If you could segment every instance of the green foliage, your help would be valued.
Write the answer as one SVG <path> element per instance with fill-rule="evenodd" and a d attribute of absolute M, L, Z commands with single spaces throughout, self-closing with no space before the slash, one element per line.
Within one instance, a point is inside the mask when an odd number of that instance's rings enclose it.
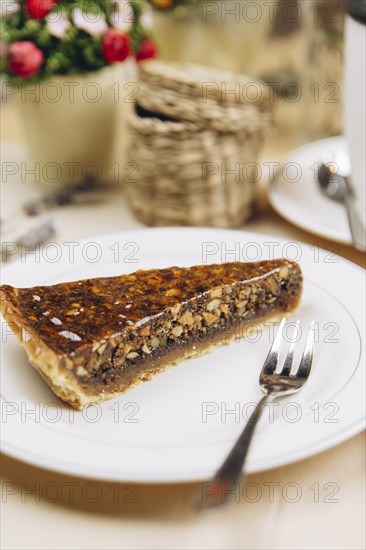
<path fill-rule="evenodd" d="M 31 41 L 44 53 L 44 61 L 38 74 L 31 78 L 26 79 L 27 82 L 38 82 L 49 78 L 53 75 L 81 74 L 86 72 L 98 70 L 107 64 L 103 56 L 101 45 L 102 35 L 93 35 L 75 26 L 73 18 L 73 10 L 78 7 L 89 14 L 93 13 L 104 19 L 109 27 L 113 29 L 113 23 L 111 17 L 115 8 L 115 2 L 111 0 L 83 0 L 79 1 L 65 0 L 59 0 L 50 13 L 55 19 L 59 13 L 70 22 L 70 26 L 61 38 L 51 34 L 46 17 L 42 19 L 32 19 L 26 10 L 26 0 L 19 0 L 20 10 L 0 20 L 0 29 L 2 40 L 8 45 L 16 41 Z M 142 9 L 141 0 L 129 0 L 134 16 L 134 21 L 126 32 L 130 37 L 132 49 L 134 53 L 138 52 L 141 42 L 149 35 L 139 22 Z M 9 69 L 9 60 L 5 57 L 0 60 L 0 74 L 6 75 L 8 80 L 14 84 L 19 85 L 24 84 L 24 79 L 11 73 Z"/>

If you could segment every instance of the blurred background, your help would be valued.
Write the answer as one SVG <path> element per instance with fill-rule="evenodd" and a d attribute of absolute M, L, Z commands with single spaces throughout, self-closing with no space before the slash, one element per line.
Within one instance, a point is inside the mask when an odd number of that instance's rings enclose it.
<path fill-rule="evenodd" d="M 344 134 L 344 37 L 346 5 L 344 0 L 270 0 L 264 3 L 245 0 L 99 0 L 84 2 L 57 0 L 2 0 L 1 5 L 1 132 L 3 163 L 3 182 L 12 182 L 12 189 L 20 188 L 2 214 L 2 230 L 7 230 L 6 219 L 18 210 L 25 217 L 69 203 L 93 202 L 91 193 L 98 189 L 98 201 L 103 203 L 103 193 L 120 193 L 133 219 L 147 225 L 207 225 L 225 227 L 242 226 L 265 211 L 274 170 L 289 152 L 304 144 Z M 227 174 L 239 165 L 239 173 L 225 176 L 213 166 L 224 166 Z M 313 160 L 322 162 L 322 152 L 318 151 Z M 337 236 L 338 228 L 334 227 L 328 236 Z M 349 242 L 349 237 L 342 235 L 337 241 Z M 337 218 L 336 210 L 327 217 Z M 339 148 L 341 142 L 328 142 Z"/>
<path fill-rule="evenodd" d="M 337 271 L 343 257 L 365 267 L 364 225 L 359 224 L 358 242 L 352 234 L 344 196 L 365 215 L 365 40 L 366 0 L 0 0 L 0 101 L 1 205 L 2 263 L 21 257 L 22 263 L 14 264 L 20 279 L 28 277 L 27 254 L 55 265 L 58 252 L 109 232 L 114 243 L 106 252 L 112 255 L 120 244 L 125 258 L 132 255 L 122 231 L 141 227 L 182 225 L 240 228 L 243 242 L 254 242 L 259 233 L 276 245 L 276 237 L 296 246 L 301 240 L 319 263 L 319 248 L 327 249 L 326 261 Z M 69 478 L 4 457 L 1 484 L 19 491 L 6 510 L 3 535 L 7 548 L 71 546 L 97 548 L 145 547 L 272 548 L 364 548 L 363 512 L 364 440 L 359 436 L 316 457 L 249 477 L 261 486 L 304 487 L 304 499 L 300 502 L 279 500 L 277 506 L 254 507 L 251 501 L 219 517 L 196 519 L 183 517 L 182 510 L 190 497 L 192 484 L 141 485 L 140 504 L 116 503 L 110 484 L 103 483 L 103 498 L 97 506 L 82 499 L 54 501 L 23 500 L 23 482 L 33 496 L 34 486 L 71 485 Z M 333 196 L 342 170 L 342 182 L 352 174 L 353 195 Z M 81 273 L 62 259 L 51 273 L 78 278 Z M 111 264 L 102 259 L 97 266 L 102 277 L 107 274 Z M 117 260 L 121 273 L 139 266 Z M 330 500 L 335 481 L 340 485 L 339 500 Z M 314 486 L 320 488 L 322 501 L 314 500 Z M 320 174 L 331 185 L 322 188 Z M 18 528 L 20 516 L 26 528 Z"/>

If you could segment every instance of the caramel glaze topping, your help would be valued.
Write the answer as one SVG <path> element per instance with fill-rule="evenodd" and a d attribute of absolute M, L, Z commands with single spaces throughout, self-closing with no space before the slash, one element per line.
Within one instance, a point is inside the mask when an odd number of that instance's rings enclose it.
<path fill-rule="evenodd" d="M 213 290 L 217 286 L 231 285 L 240 282 L 244 283 L 264 278 L 283 268 L 288 268 L 292 271 L 301 271 L 296 263 L 282 259 L 277 260 L 249 263 L 228 263 L 213 265 L 201 265 L 188 268 L 173 267 L 165 269 L 139 270 L 132 274 L 106 278 L 97 278 L 48 286 L 16 289 L 6 284 L 0 287 L 3 300 L 12 302 L 23 317 L 27 331 L 39 338 L 46 344 L 59 354 L 68 354 L 89 346 L 94 342 L 120 335 L 139 326 L 179 303 L 183 304 Z"/>

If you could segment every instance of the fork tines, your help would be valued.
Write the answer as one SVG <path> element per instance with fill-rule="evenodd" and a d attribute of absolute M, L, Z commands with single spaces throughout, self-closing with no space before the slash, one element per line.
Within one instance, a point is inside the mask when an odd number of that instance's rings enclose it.
<path fill-rule="evenodd" d="M 279 372 L 279 375 L 284 376 L 292 376 L 298 378 L 308 378 L 312 364 L 313 356 L 314 334 L 315 322 L 311 320 L 307 339 L 297 372 L 291 375 L 291 370 L 293 362 L 295 346 L 299 339 L 300 321 L 297 319 L 294 329 L 294 335 L 290 342 L 290 346 L 282 368 Z M 269 376 L 273 375 L 278 365 L 279 356 L 283 340 L 285 339 L 283 334 L 287 318 L 282 318 L 273 343 L 264 362 L 261 374 Z"/>

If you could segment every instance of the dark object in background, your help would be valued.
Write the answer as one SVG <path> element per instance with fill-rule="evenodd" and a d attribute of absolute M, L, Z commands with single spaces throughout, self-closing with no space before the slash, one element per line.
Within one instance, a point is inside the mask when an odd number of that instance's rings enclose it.
<path fill-rule="evenodd" d="M 11 259 L 17 259 L 22 252 L 37 247 L 39 247 L 46 243 L 51 237 L 55 236 L 56 232 L 52 220 L 46 220 L 33 226 L 25 233 L 17 237 L 12 241 L 3 241 L 1 249 L 1 261 L 6 262 Z"/>
<path fill-rule="evenodd" d="M 272 29 L 271 36 L 273 37 L 282 36 L 290 34 L 298 29 L 301 25 L 300 17 L 296 16 L 301 12 L 298 9 L 299 5 L 297 0 L 279 0 L 278 5 L 276 9 L 275 17 Z"/>
<path fill-rule="evenodd" d="M 366 22 L 366 0 L 346 0 L 346 8 L 348 13 L 355 19 L 360 22 L 365 24 Z"/>
<path fill-rule="evenodd" d="M 56 190 L 54 193 L 48 193 L 37 199 L 27 201 L 23 204 L 22 208 L 25 213 L 30 216 L 38 215 L 44 211 L 69 204 L 75 201 L 79 195 L 83 194 L 92 190 L 95 186 L 97 179 L 86 178 L 85 180 L 75 184 L 70 184 L 61 189 Z"/>

